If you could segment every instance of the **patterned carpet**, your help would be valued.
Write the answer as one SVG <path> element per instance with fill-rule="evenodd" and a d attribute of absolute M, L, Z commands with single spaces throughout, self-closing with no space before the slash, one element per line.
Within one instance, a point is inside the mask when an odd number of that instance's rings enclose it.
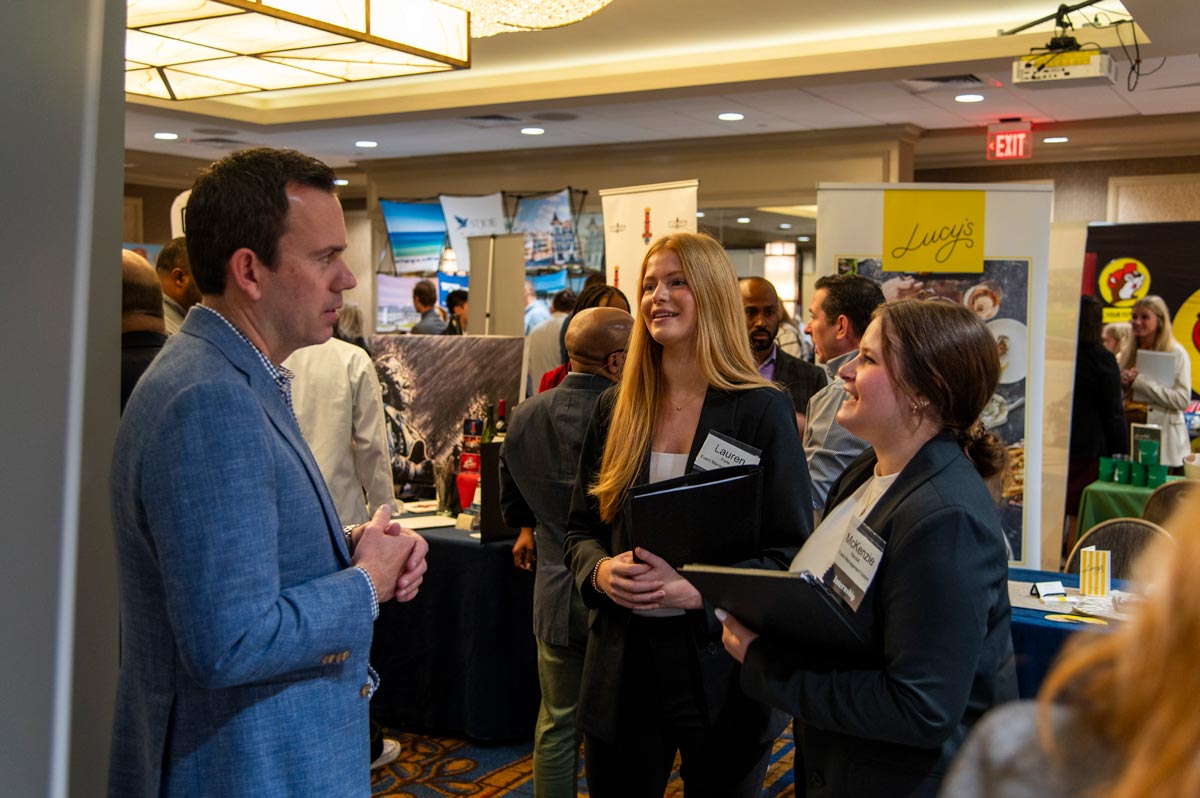
<path fill-rule="evenodd" d="M 372 776 L 372 798 L 529 798 L 533 796 L 532 773 L 532 742 L 527 741 L 513 745 L 485 745 L 458 738 L 388 731 L 388 735 L 401 741 L 403 751 L 392 765 L 382 768 Z M 780 798 L 793 795 L 792 763 L 794 747 L 790 729 L 775 742 L 762 798 Z M 675 773 L 665 794 L 669 798 L 681 798 L 684 787 Z M 589 796 L 585 780 L 581 776 L 578 796 Z"/>

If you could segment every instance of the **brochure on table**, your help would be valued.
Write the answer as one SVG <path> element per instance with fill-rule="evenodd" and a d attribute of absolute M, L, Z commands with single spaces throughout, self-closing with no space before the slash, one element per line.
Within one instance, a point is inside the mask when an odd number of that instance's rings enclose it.
<path fill-rule="evenodd" d="M 1039 566 L 1041 486 L 1038 479 L 1024 480 L 1024 474 L 1042 474 L 1044 363 L 1052 187 L 1041 185 L 951 184 L 867 184 L 821 183 L 818 188 L 817 274 L 822 275 L 851 270 L 883 284 L 887 296 L 959 301 L 980 315 L 996 338 L 1002 361 L 1001 385 L 983 412 L 984 424 L 1007 444 L 1014 466 L 1006 476 L 999 508 L 1013 564 Z"/>

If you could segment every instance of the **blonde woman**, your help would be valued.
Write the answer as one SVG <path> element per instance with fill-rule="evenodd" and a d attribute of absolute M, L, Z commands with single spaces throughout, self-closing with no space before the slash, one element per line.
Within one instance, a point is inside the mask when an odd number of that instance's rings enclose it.
<path fill-rule="evenodd" d="M 759 375 L 746 336 L 742 304 L 734 268 L 718 242 L 706 236 L 678 233 L 657 240 L 648 251 L 639 273 L 639 318 L 630 339 L 622 382 L 602 396 L 585 437 L 565 543 L 565 558 L 585 602 L 593 611 L 577 717 L 585 733 L 585 761 L 590 794 L 596 798 L 651 798 L 663 795 L 677 751 L 687 795 L 731 798 L 759 796 L 773 739 L 783 730 L 787 717 L 747 698 L 738 687 L 738 668 L 720 645 L 721 626 L 693 586 L 653 552 L 631 548 L 622 513 L 630 487 L 688 473 L 710 430 L 762 451 L 761 558 L 784 568 L 812 528 L 810 483 L 789 397 Z"/>
<path fill-rule="evenodd" d="M 1101 342 L 1105 349 L 1118 358 L 1128 345 L 1131 337 L 1131 328 L 1128 322 L 1114 322 L 1104 325 L 1101 336 Z"/>
<path fill-rule="evenodd" d="M 1181 467 L 1184 456 L 1190 452 L 1190 441 L 1183 413 L 1191 400 L 1191 368 L 1187 352 L 1172 336 L 1170 312 L 1160 296 L 1149 295 L 1134 303 L 1131 321 L 1132 339 L 1119 358 L 1122 384 L 1135 401 L 1144 402 L 1148 405 L 1147 423 L 1162 426 L 1161 464 L 1174 467 Z M 1140 350 L 1172 353 L 1174 360 L 1174 378 L 1171 386 L 1159 385 L 1140 373 L 1137 367 L 1137 355 Z"/>
<path fill-rule="evenodd" d="M 1193 490 L 1166 525 L 1173 536 L 1154 542 L 1136 566 L 1135 580 L 1153 586 L 1146 602 L 1137 609 L 1133 618 L 1104 632 L 1073 637 L 1042 686 L 1037 702 L 1012 703 L 987 715 L 965 745 L 944 785 L 943 796 L 957 798 L 1032 798 L 1036 796 L 1129 798 L 1200 796 L 1200 716 L 1187 698 L 1200 692 L 1200 653 L 1195 642 L 1200 625 L 1200 581 L 1195 578 L 1195 566 L 1200 560 L 1200 491 Z"/>

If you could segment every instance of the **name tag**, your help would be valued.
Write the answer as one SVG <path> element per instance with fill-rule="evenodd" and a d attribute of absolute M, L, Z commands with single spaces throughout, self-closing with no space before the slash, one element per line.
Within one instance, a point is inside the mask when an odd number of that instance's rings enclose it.
<path fill-rule="evenodd" d="M 693 471 L 700 472 L 734 466 L 759 464 L 762 451 L 716 431 L 710 430 L 706 439 L 693 464 Z"/>
<path fill-rule="evenodd" d="M 1061 581 L 1046 581 L 1044 582 L 1036 582 L 1031 587 L 1031 595 L 1045 599 L 1046 598 L 1066 595 L 1066 591 Z"/>
<path fill-rule="evenodd" d="M 827 587 L 853 611 L 857 611 L 878 569 L 886 543 L 864 522 L 860 522 L 855 528 L 849 531 L 838 550 L 832 566 L 825 579 Z"/>

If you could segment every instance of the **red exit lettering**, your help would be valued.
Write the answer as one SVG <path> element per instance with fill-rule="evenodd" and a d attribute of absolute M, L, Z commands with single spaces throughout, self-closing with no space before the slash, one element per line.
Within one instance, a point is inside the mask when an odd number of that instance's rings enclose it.
<path fill-rule="evenodd" d="M 1029 132 L 1023 130 L 1011 131 L 990 132 L 988 136 L 987 151 L 987 159 L 992 160 L 1025 159 L 1033 157 L 1029 140 Z"/>

